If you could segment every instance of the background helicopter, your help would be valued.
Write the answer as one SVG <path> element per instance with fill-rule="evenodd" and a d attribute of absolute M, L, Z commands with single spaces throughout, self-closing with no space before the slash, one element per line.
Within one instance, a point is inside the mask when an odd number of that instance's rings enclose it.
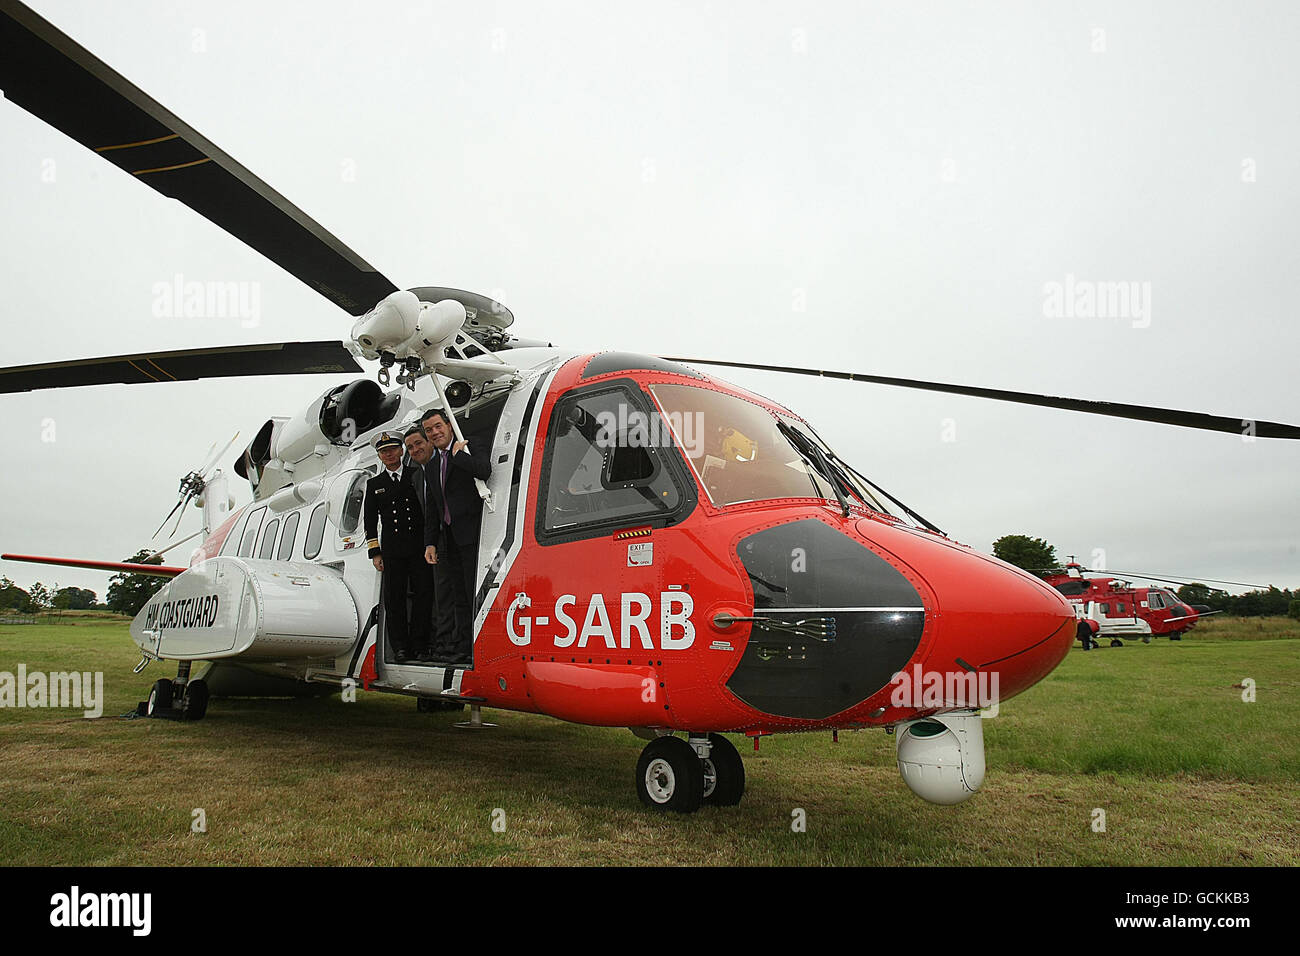
<path fill-rule="evenodd" d="M 327 348 L 324 354 L 326 358 L 323 362 L 321 354 L 313 353 L 305 355 L 288 354 L 291 350 L 281 349 L 280 354 L 276 354 L 274 364 L 281 372 L 286 368 L 295 368 L 300 370 L 319 369 L 323 366 L 328 366 L 328 361 L 338 355 L 341 350 L 337 349 L 331 352 Z M 163 367 L 174 372 L 178 370 L 178 366 L 174 365 L 172 361 L 181 361 L 177 356 L 162 357 L 154 354 L 153 359 Z M 331 290 L 336 293 L 340 290 L 336 287 L 343 274 L 334 270 L 329 270 L 329 281 L 331 285 Z M 348 296 L 354 308 L 358 303 L 362 303 L 366 306 L 372 305 L 378 296 L 373 294 L 369 300 L 363 300 L 360 295 Z M 232 366 L 238 370 L 236 374 L 248 374 L 252 369 L 249 359 L 240 359 L 241 364 Z M 211 368 L 221 363 L 209 357 L 204 360 L 209 362 L 205 367 L 207 374 L 212 374 Z M 39 370 L 35 373 L 48 379 L 50 370 Z M 386 286 L 376 290 L 372 288 L 370 292 L 385 292 L 390 287 Z M 1235 431 L 1239 427 L 1239 423 L 1233 423 L 1233 428 L 1225 430 Z M 131 365 L 137 372 L 141 370 L 135 367 L 133 362 L 128 361 L 124 364 Z M 369 276 L 369 270 L 361 269 L 359 271 Z M 122 374 L 127 374 L 127 369 L 122 369 Z M 372 281 L 362 276 L 365 282 Z M 8 94 L 9 83 L 7 80 L 6 85 Z M 337 295 L 330 295 L 337 301 Z M 152 374 L 146 371 L 146 376 Z M 1028 396 L 1020 396 L 1024 398 Z"/>
<path fill-rule="evenodd" d="M 1121 636 L 1140 637 L 1144 643 L 1150 643 L 1152 637 L 1167 637 L 1171 640 L 1180 640 L 1201 618 L 1217 612 L 1204 605 L 1188 605 L 1166 587 L 1135 587 L 1128 581 L 1101 571 L 1085 574 L 1085 569 L 1071 558 L 1064 567 L 1044 572 L 1044 580 L 1063 594 L 1075 608 L 1080 617 L 1078 634 L 1086 649 L 1095 645 L 1098 639 L 1108 640 L 1111 647 L 1122 646 Z"/>

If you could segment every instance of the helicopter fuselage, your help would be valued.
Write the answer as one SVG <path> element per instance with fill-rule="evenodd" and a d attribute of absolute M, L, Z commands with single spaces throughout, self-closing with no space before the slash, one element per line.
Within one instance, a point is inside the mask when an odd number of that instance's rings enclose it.
<path fill-rule="evenodd" d="M 144 607 L 131 630 L 143 650 L 161 658 L 234 659 L 301 680 L 358 683 L 370 690 L 467 700 L 589 724 L 672 730 L 767 733 L 887 725 L 988 701 L 900 699 L 897 674 L 991 676 L 1002 701 L 1026 689 L 1056 666 L 1074 639 L 1075 615 L 1061 595 L 1033 576 L 855 500 L 846 506 L 812 493 L 817 486 L 761 441 L 762 421 L 802 422 L 781 406 L 680 365 L 617 353 L 578 355 L 537 348 L 511 357 L 525 362 L 512 389 L 471 405 L 459 417 L 470 441 L 490 441 L 492 469 L 478 552 L 472 666 L 388 661 L 379 606 L 380 583 L 357 522 L 364 482 L 379 466 L 366 434 L 358 436 L 306 503 L 280 489 L 233 514 L 195 553 L 192 567 Z M 250 622 L 248 601 L 273 617 L 275 602 L 301 603 L 291 620 L 320 639 L 287 657 L 266 621 L 267 632 L 216 645 L 186 644 L 185 632 L 201 626 L 214 638 L 215 599 L 200 600 L 190 618 L 167 617 L 171 632 L 159 640 L 160 608 L 203 579 L 195 599 L 217 594 L 210 565 L 223 564 L 229 620 Z M 312 591 L 329 611 L 309 606 L 306 562 L 339 582 Z M 340 612 L 342 593 L 349 594 L 356 613 Z M 701 397 L 706 411 L 685 406 Z"/>

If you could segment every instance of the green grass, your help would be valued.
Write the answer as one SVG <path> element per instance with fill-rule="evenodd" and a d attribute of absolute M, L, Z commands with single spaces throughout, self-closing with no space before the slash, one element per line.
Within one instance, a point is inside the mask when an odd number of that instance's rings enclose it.
<path fill-rule="evenodd" d="M 103 670 L 106 718 L 89 721 L 70 711 L 0 709 L 0 863 L 98 865 L 183 860 L 196 864 L 804 864 L 1300 865 L 1300 743 L 1300 641 L 1212 635 L 1208 627 L 1183 641 L 1072 652 L 1055 673 L 985 723 L 989 771 L 982 792 L 960 807 L 932 807 L 912 795 L 897 775 L 892 738 L 880 731 L 790 736 L 763 739 L 759 753 L 739 739 L 749 784 L 741 806 L 664 817 L 641 809 L 630 780 L 642 743 L 625 730 L 591 728 L 502 711 L 484 712 L 499 728 L 473 733 L 452 728 L 459 715 L 417 713 L 412 699 L 363 693 L 355 705 L 333 698 L 299 701 L 214 701 L 205 720 L 195 723 L 115 719 L 145 696 L 153 679 L 172 673 L 156 663 L 140 676 L 130 674 L 138 657 L 122 624 L 0 626 L 0 670 Z M 207 833 L 190 833 L 193 809 L 206 812 Z M 790 831 L 795 808 L 806 813 L 807 833 Z M 1243 678 L 1255 680 L 1255 703 L 1241 700 Z M 1106 832 L 1090 829 L 1095 808 L 1106 811 Z M 505 811 L 506 832 L 493 832 L 492 813 Z"/>
<path fill-rule="evenodd" d="M 1187 638 L 1203 641 L 1300 639 L 1300 619 L 1279 616 L 1267 617 L 1232 617 L 1216 614 L 1197 623 Z"/>

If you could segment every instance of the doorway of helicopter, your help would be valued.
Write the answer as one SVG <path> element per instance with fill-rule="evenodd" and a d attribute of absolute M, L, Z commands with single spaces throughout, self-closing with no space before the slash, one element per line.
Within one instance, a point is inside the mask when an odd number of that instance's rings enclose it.
<path fill-rule="evenodd" d="M 377 658 L 388 665 L 473 669 L 473 619 L 476 603 L 473 594 L 469 596 L 469 623 L 459 619 L 467 610 L 456 606 L 454 614 L 446 615 L 446 603 L 455 604 L 455 597 L 435 587 L 431 621 L 424 622 L 427 639 L 422 647 L 405 647 L 405 660 L 396 660 L 397 649 L 390 641 L 383 608 L 380 602 Z M 493 446 L 496 430 L 506 404 L 508 390 L 479 403 L 475 408 L 461 410 L 455 414 L 458 426 L 467 441 L 479 445 Z M 442 633 L 453 626 L 457 632 L 470 634 L 469 649 L 454 660 L 442 659 L 447 655 L 429 652 L 457 644 L 451 633 Z M 413 623 L 413 596 L 409 589 L 406 596 L 407 621 Z M 404 467 L 410 467 L 412 462 L 408 454 L 403 460 Z M 385 583 L 382 572 L 379 593 L 383 595 Z M 414 421 L 400 428 L 403 433 Z M 421 410 L 416 414 L 423 415 L 425 410 Z"/>

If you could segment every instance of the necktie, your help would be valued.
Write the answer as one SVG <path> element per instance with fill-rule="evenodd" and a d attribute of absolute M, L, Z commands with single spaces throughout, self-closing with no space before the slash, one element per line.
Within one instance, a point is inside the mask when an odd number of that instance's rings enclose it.
<path fill-rule="evenodd" d="M 440 472 L 442 495 L 444 504 L 443 509 L 443 520 L 445 525 L 450 525 L 451 521 L 446 493 L 446 478 L 447 472 L 448 452 L 444 450 L 440 455 Z"/>

